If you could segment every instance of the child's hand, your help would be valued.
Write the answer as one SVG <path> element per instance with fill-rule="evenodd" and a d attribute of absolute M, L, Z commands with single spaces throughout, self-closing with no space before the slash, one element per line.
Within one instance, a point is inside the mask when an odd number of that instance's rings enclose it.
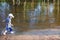
<path fill-rule="evenodd" d="M 11 26 L 14 26 L 12 23 Z"/>

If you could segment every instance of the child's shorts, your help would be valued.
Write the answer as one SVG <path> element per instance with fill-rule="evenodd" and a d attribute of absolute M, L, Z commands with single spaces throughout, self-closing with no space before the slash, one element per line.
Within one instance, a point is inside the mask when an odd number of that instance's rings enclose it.
<path fill-rule="evenodd" d="M 12 31 L 12 27 L 8 27 L 10 28 L 6 27 L 6 29 L 9 33 L 10 32 Z"/>

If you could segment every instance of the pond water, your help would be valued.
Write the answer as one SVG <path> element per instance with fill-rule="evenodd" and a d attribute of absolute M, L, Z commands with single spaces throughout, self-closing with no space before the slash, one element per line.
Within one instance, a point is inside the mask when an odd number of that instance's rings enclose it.
<path fill-rule="evenodd" d="M 34 28 L 32 29 L 39 28 L 50 28 L 50 24 L 52 23 L 53 25 L 56 21 L 54 15 L 54 9 L 55 5 L 54 7 L 53 3 L 49 4 L 49 6 L 47 5 L 42 5 L 41 3 L 37 3 L 35 8 L 33 7 L 35 9 L 33 9 L 30 7 L 31 9 L 28 8 L 28 9 L 24 7 L 24 4 L 22 3 L 21 2 L 20 6 L 15 6 L 17 5 L 13 6 L 15 5 L 11 5 L 5 2 L 1 2 L 0 5 L 0 27 L 3 29 L 0 29 L 0 30 L 4 29 L 5 25 L 6 24 L 2 23 L 2 20 L 6 20 L 5 19 L 10 12 L 12 12 L 13 13 L 15 17 L 12 21 L 12 22 L 14 25 L 14 26 L 18 32 L 19 31 L 22 30 L 23 31 L 28 30 Z M 31 6 L 31 4 L 29 5 L 25 4 L 28 6 L 26 7 L 30 6 Z M 28 2 L 28 4 L 29 4 L 29 3 Z M 49 8 L 48 9 L 48 7 L 49 7 Z M 24 12 L 24 10 L 25 10 L 25 11 Z M 48 11 L 49 11 L 49 12 L 48 13 Z M 53 27 L 52 26 L 52 28 L 53 28 Z"/>
<path fill-rule="evenodd" d="M 25 35 L 60 35 L 60 33 L 59 29 L 45 29 L 41 30 L 32 30 L 25 32 L 22 33 Z"/>

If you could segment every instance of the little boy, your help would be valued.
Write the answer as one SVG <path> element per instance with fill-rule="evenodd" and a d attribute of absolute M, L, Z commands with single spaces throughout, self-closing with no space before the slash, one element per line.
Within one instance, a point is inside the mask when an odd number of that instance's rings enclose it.
<path fill-rule="evenodd" d="M 11 19 L 14 18 L 13 14 L 11 13 L 9 14 L 8 15 L 8 16 L 6 20 L 5 19 L 6 25 L 6 27 L 4 32 L 3 33 L 5 36 L 7 32 L 14 33 L 12 29 L 13 24 L 12 26 L 11 21 Z"/>

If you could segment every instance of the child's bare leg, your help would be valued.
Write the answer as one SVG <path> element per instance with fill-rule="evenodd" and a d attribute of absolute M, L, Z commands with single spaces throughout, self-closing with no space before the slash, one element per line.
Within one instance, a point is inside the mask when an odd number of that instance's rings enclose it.
<path fill-rule="evenodd" d="M 6 29 L 3 33 L 3 35 L 6 35 L 7 31 Z"/>

